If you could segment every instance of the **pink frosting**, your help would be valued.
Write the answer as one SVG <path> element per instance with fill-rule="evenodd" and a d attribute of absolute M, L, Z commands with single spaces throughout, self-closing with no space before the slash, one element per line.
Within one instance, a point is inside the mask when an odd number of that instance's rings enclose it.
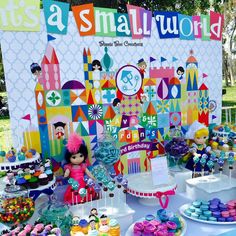
<path fill-rule="evenodd" d="M 153 233 L 156 229 L 156 227 L 151 224 L 150 224 L 146 226 L 145 225 L 144 232 L 145 233 Z"/>
<path fill-rule="evenodd" d="M 221 214 L 223 217 L 229 217 L 229 211 L 222 211 Z"/>
<path fill-rule="evenodd" d="M 25 230 L 24 230 L 22 231 L 17 235 L 20 236 L 27 236 L 25 235 L 29 232 Z"/>
<path fill-rule="evenodd" d="M 24 227 L 24 231 L 25 230 L 28 232 L 30 232 L 32 228 L 32 225 L 28 224 Z"/>
<path fill-rule="evenodd" d="M 140 222 L 136 222 L 133 229 L 135 233 L 136 232 L 142 232 L 144 230 L 144 226 L 143 223 Z"/>
<path fill-rule="evenodd" d="M 167 230 L 168 229 L 167 225 L 162 223 L 162 225 L 161 223 L 158 227 L 159 230 Z"/>
<path fill-rule="evenodd" d="M 168 232 L 168 236 L 175 236 L 175 233 L 173 232 Z"/>
<path fill-rule="evenodd" d="M 136 232 L 135 233 L 134 231 L 133 236 L 142 236 L 142 232 L 138 231 Z"/>
<path fill-rule="evenodd" d="M 177 228 L 177 224 L 176 223 L 171 221 L 167 221 L 166 224 L 169 229 L 176 229 Z"/>
<path fill-rule="evenodd" d="M 157 220 L 150 220 L 152 221 L 148 222 L 156 227 L 161 224 L 161 222 Z"/>
<path fill-rule="evenodd" d="M 166 230 L 159 230 L 155 232 L 154 231 L 154 236 L 168 236 L 168 231 Z"/>
<path fill-rule="evenodd" d="M 147 225 L 149 225 L 149 221 L 145 220 L 142 222 L 144 227 Z"/>

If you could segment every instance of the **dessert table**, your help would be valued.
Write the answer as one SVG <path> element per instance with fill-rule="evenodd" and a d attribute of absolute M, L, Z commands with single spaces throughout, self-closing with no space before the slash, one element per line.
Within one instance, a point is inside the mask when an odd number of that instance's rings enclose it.
<path fill-rule="evenodd" d="M 207 224 L 196 222 L 186 218 L 184 218 L 187 224 L 187 228 L 185 236 L 200 236 L 198 235 L 207 236 L 215 236 L 219 234 L 226 233 L 232 230 L 235 230 L 235 225 L 215 225 Z M 156 207 L 152 205 L 152 206 L 141 205 L 136 197 L 128 194 L 127 197 L 127 202 L 131 209 L 133 209 L 135 212 L 133 216 L 133 220 L 134 222 L 145 216 L 147 214 L 156 214 L 156 211 L 161 208 L 158 203 Z M 168 210 L 179 213 L 179 208 L 184 204 L 193 202 L 187 197 L 185 193 L 178 193 L 174 196 L 169 196 L 170 200 L 169 203 Z M 55 191 L 58 198 L 58 200 L 62 200 L 64 191 L 65 191 L 65 186 L 58 186 Z M 39 205 L 46 201 L 47 196 L 42 195 L 36 200 L 36 212 L 37 210 Z M 36 220 L 38 216 L 37 211 L 29 221 L 31 224 Z M 123 229 L 121 224 L 122 231 L 121 236 L 124 236 L 128 229 L 128 227 L 124 228 Z M 0 229 L 5 228 L 0 222 Z M 235 195 L 236 197 L 236 192 Z"/>

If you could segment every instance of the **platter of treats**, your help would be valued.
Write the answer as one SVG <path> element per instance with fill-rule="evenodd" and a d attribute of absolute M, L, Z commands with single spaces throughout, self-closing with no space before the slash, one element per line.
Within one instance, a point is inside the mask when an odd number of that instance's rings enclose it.
<path fill-rule="evenodd" d="M 232 200 L 227 202 L 226 204 L 221 202 L 221 200 L 217 198 L 208 201 L 200 200 L 196 200 L 190 204 L 186 204 L 180 207 L 179 212 L 180 210 L 181 216 L 182 215 L 187 218 L 198 222 L 209 224 L 214 224 L 227 225 L 236 224 L 236 200 Z"/>
<path fill-rule="evenodd" d="M 51 224 L 45 225 L 41 223 L 36 223 L 33 226 L 29 224 L 25 225 L 23 225 L 13 226 L 11 229 L 7 230 L 0 231 L 0 235 L 3 236 L 9 236 L 16 235 L 20 236 L 31 235 L 36 235 L 43 236 L 48 235 L 61 236 L 61 230 Z"/>
<path fill-rule="evenodd" d="M 143 236 L 147 235 L 162 236 L 184 236 L 186 232 L 187 228 L 187 226 L 185 220 L 180 216 L 171 212 L 169 212 L 163 209 L 161 209 L 157 211 L 157 216 L 155 216 L 151 214 L 149 214 L 135 222 L 130 226 L 125 236 Z"/>
<path fill-rule="evenodd" d="M 98 209 L 95 208 L 91 209 L 90 214 L 88 217 L 83 217 L 81 218 L 77 216 L 74 216 L 72 220 L 72 224 L 71 228 L 70 233 L 71 236 L 95 236 L 100 235 L 119 236 L 121 235 L 121 231 L 119 222 L 115 219 L 113 218 L 109 218 L 107 215 L 103 214 L 100 216 L 98 216 L 97 210 Z"/>

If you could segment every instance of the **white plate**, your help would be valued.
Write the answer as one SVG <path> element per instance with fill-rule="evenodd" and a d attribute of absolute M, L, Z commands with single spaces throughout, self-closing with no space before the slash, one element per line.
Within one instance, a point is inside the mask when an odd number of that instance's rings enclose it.
<path fill-rule="evenodd" d="M 231 222 L 227 222 L 209 221 L 202 220 L 190 217 L 191 216 L 186 215 L 184 211 L 190 207 L 192 205 L 190 204 L 186 204 L 182 205 L 179 209 L 179 212 L 182 213 L 180 214 L 187 218 L 192 220 L 195 221 L 208 224 L 223 225 L 229 225 L 236 224 L 236 221 Z"/>
<path fill-rule="evenodd" d="M 138 222 L 145 220 L 143 219 L 145 218 L 142 218 L 138 220 L 131 225 L 130 226 L 128 229 L 128 230 L 125 235 L 126 236 L 133 236 L 133 228 L 135 223 Z M 184 236 L 187 230 L 187 226 L 186 222 L 183 217 L 180 216 L 182 223 L 183 221 L 184 226 L 182 230 L 182 234 L 181 232 L 180 236 Z"/>

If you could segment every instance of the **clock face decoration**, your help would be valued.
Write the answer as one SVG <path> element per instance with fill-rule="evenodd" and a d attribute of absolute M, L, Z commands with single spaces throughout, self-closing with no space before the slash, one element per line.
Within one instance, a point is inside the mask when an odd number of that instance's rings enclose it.
<path fill-rule="evenodd" d="M 117 87 L 121 93 L 125 95 L 130 96 L 137 94 L 140 89 L 142 86 L 142 76 L 138 68 L 132 65 L 127 65 L 120 68 L 116 75 L 116 81 Z"/>

